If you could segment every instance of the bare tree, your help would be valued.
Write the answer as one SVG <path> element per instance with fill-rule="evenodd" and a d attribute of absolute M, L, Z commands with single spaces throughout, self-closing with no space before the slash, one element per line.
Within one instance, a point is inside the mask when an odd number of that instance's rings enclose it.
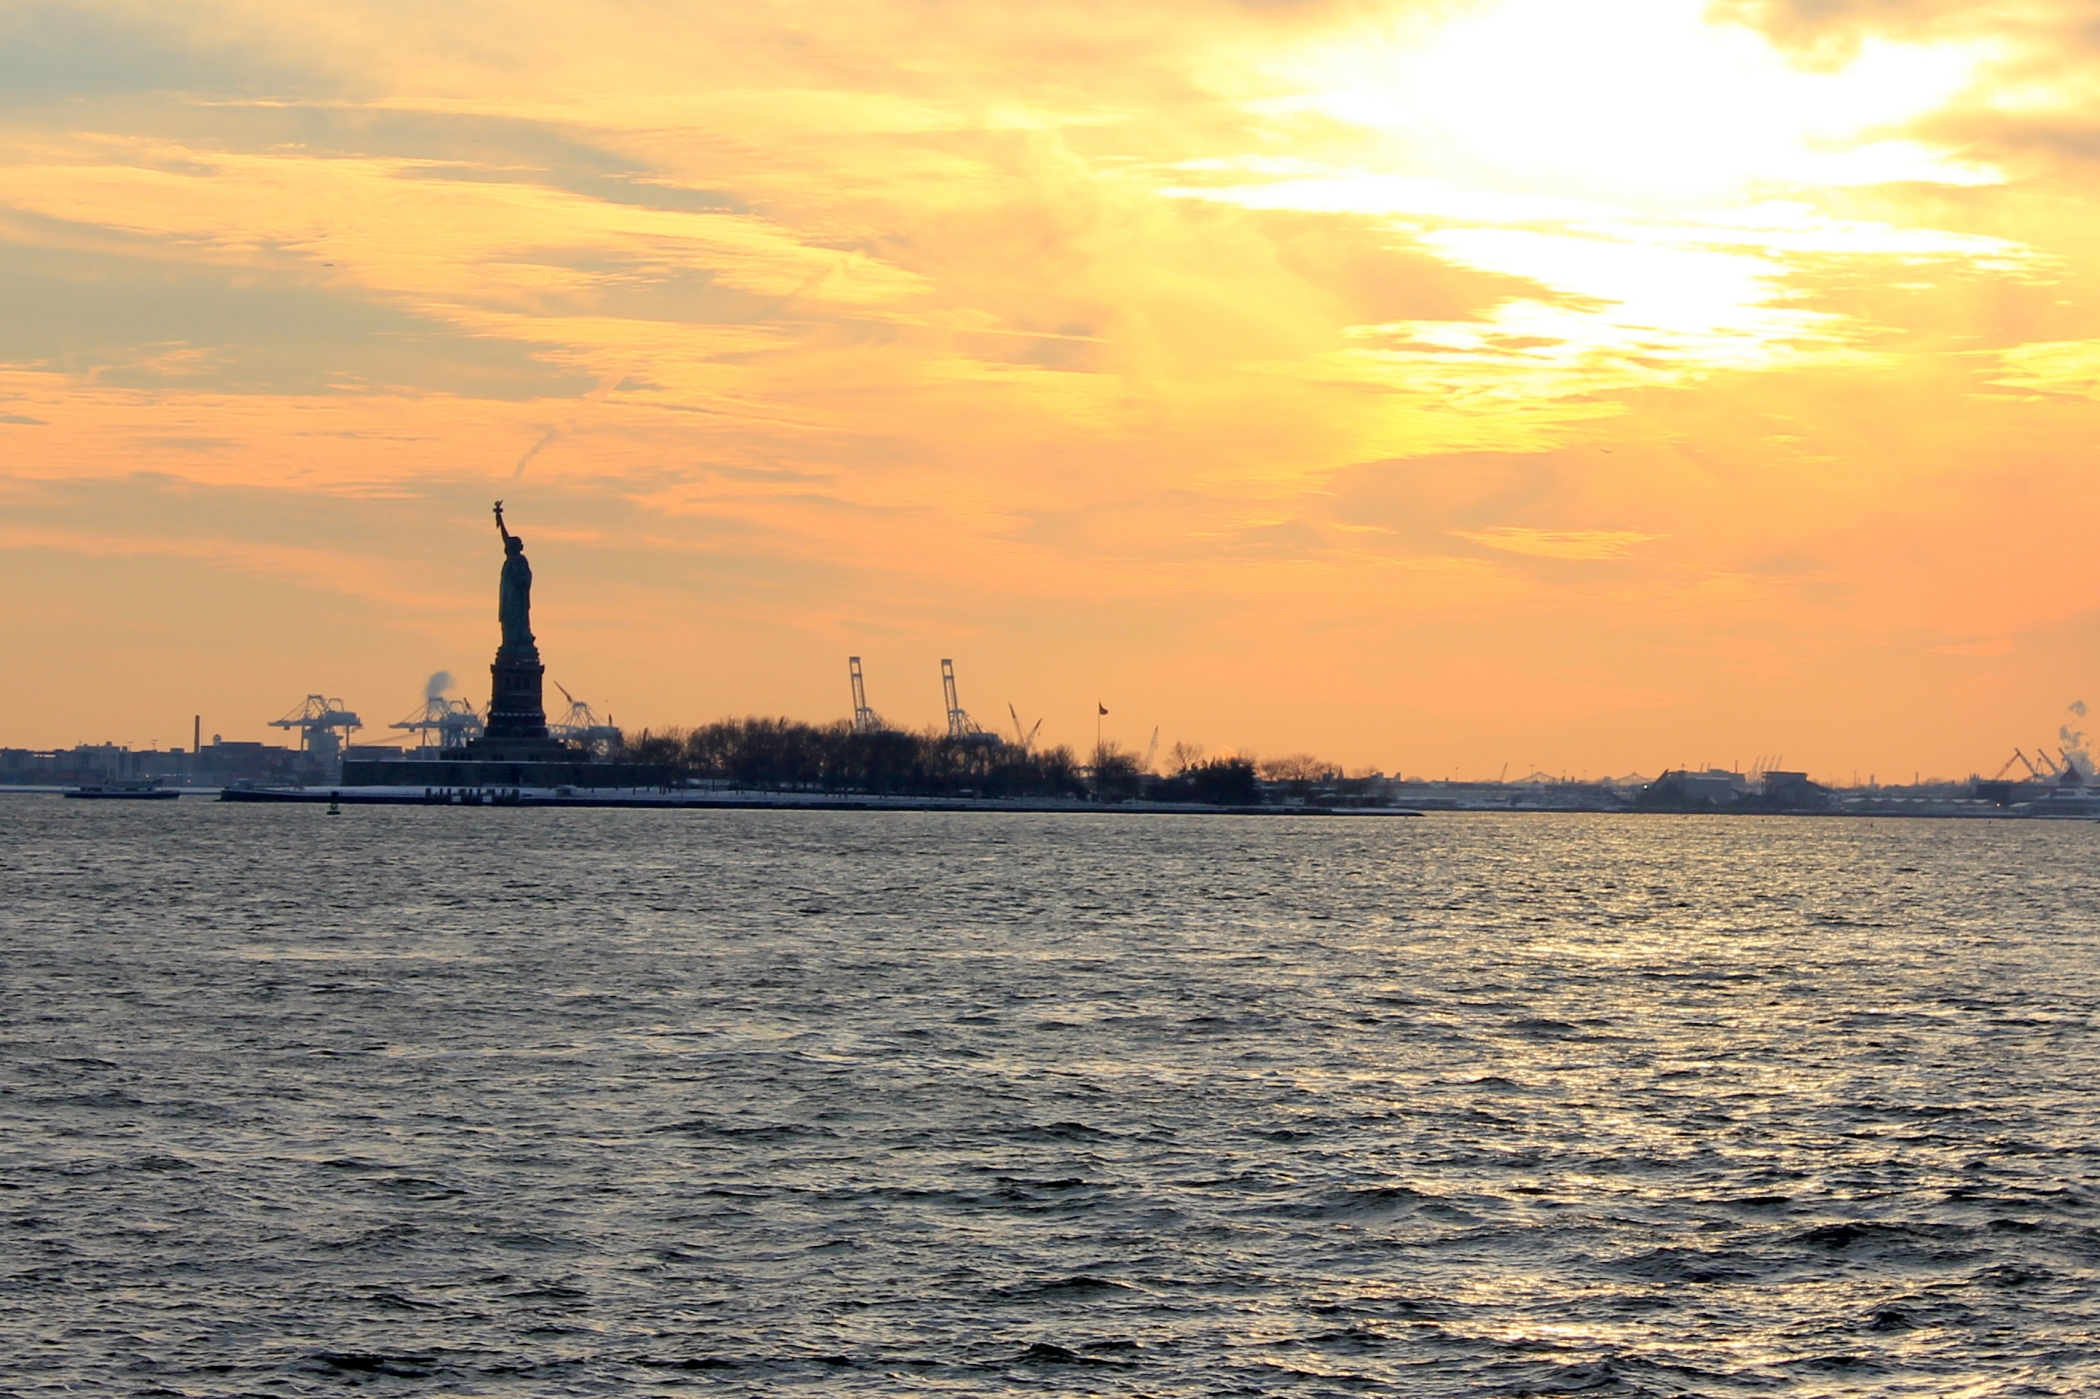
<path fill-rule="evenodd" d="M 1256 765 L 1262 777 L 1270 781 L 1300 783 L 1316 783 L 1331 779 L 1338 771 L 1334 764 L 1306 753 L 1300 753 L 1262 760 Z"/>
<path fill-rule="evenodd" d="M 1124 799 L 1138 795 L 1141 789 L 1142 777 L 1137 755 L 1111 741 L 1102 742 L 1093 752 L 1089 775 L 1092 792 L 1097 799 Z"/>

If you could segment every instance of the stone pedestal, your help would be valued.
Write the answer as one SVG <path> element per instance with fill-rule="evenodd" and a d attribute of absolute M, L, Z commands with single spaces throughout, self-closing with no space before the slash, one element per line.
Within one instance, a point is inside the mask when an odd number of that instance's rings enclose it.
<path fill-rule="evenodd" d="M 462 756 L 476 762 L 544 764 L 576 761 L 579 755 L 574 747 L 550 736 L 543 703 L 543 680 L 545 668 L 535 648 L 499 648 L 492 666 L 491 702 L 483 736 L 468 743 Z"/>
<path fill-rule="evenodd" d="M 544 667 L 535 648 L 528 650 L 499 649 L 491 668 L 492 677 L 491 700 L 485 727 L 485 740 L 548 740 L 548 728 L 542 699 Z"/>

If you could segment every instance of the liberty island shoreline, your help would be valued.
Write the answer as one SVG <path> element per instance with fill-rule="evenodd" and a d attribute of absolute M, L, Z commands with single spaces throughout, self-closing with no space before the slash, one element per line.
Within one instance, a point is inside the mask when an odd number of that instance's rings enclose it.
<path fill-rule="evenodd" d="M 998 757 L 1019 750 L 953 742 L 935 734 L 874 735 L 875 743 L 915 747 L 936 762 L 901 771 L 764 771 L 739 778 L 680 760 L 672 736 L 643 735 L 656 749 L 647 762 L 451 763 L 429 758 L 378 762 L 388 781 L 360 777 L 353 763 L 289 762 L 297 750 L 273 750 L 279 762 L 257 761 L 256 745 L 215 745 L 197 752 L 136 752 L 109 744 L 40 753 L 0 748 L 0 793 L 167 799 L 181 795 L 249 802 L 330 801 L 361 804 L 636 806 L 783 809 L 1407 815 L 1424 812 L 1527 812 L 1870 816 L 1970 819 L 2094 819 L 2100 816 L 2100 789 L 2072 767 L 2054 782 L 1977 779 L 1824 787 L 1795 772 L 1666 771 L 1657 779 L 1576 780 L 1536 774 L 1521 780 L 1434 779 L 1314 770 L 1295 776 L 1272 775 L 1249 759 L 1230 756 L 1163 774 L 1111 749 L 1113 765 L 1060 762 L 1035 789 L 1001 789 Z M 870 740 L 844 733 L 833 736 L 859 748 Z M 235 749 L 231 764 L 213 749 Z"/>
<path fill-rule="evenodd" d="M 1425 816 L 1564 815 L 1782 816 L 2007 821 L 2090 821 L 2097 818 L 2082 809 L 2029 810 L 1907 788 L 1839 789 L 1827 805 L 1795 809 L 1669 806 L 1598 798 L 1592 793 L 1481 783 L 1420 784 L 1396 782 L 1393 799 L 1334 801 L 1321 796 L 1233 805 L 1144 800 L 1098 801 L 1086 798 L 982 797 L 773 790 L 714 786 L 665 786 L 642 788 L 423 787 L 210 785 L 142 787 L 129 794 L 261 805 L 481 807 L 714 811 L 1012 813 L 1052 815 L 1109 815 L 1408 818 Z M 93 794 L 88 787 L 0 782 L 0 797 L 67 797 Z"/>
<path fill-rule="evenodd" d="M 1714 767 L 1665 769 L 1660 776 L 1571 780 L 1538 772 L 1517 781 L 1469 782 L 1351 773 L 1304 752 L 1265 760 L 1176 742 L 1163 774 L 1155 765 L 1160 729 L 1141 756 L 1099 734 L 1087 761 L 1063 745 L 1040 747 L 1012 703 L 1013 738 L 982 726 L 963 708 L 953 659 L 940 661 L 946 728 L 913 732 L 891 725 L 870 705 L 860 656 L 849 658 L 852 718 L 828 724 L 754 717 L 630 736 L 562 688 L 569 710 L 550 723 L 542 691 L 548 675 L 532 625 L 533 575 L 522 538 L 508 528 L 500 499 L 491 511 L 504 553 L 498 588 L 500 634 L 485 708 L 448 696 L 450 673 L 431 675 L 421 710 L 389 727 L 416 737 L 416 747 L 352 744 L 364 721 L 341 700 L 317 692 L 270 725 L 299 735 L 298 749 L 204 739 L 202 714 L 192 717 L 192 748 L 137 754 L 109 743 L 47 752 L 0 748 L 0 791 L 57 788 L 78 799 L 155 800 L 215 788 L 224 801 L 453 805 L 530 805 L 927 810 L 1087 811 L 1406 815 L 1438 810 L 1925 816 L 1944 818 L 2100 819 L 2100 782 L 2080 731 L 2064 724 L 2057 758 L 2018 749 L 1991 779 L 1914 781 L 1910 788 L 1834 787 L 1760 757 L 1749 772 Z M 2007 779 L 2016 760 L 2028 775 Z"/>

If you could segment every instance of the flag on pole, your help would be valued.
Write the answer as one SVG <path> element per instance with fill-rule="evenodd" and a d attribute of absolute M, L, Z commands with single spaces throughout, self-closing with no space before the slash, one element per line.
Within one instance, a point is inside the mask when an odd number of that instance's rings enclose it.
<path fill-rule="evenodd" d="M 1097 700 L 1097 706 L 1100 716 L 1105 716 L 1110 712 Z"/>

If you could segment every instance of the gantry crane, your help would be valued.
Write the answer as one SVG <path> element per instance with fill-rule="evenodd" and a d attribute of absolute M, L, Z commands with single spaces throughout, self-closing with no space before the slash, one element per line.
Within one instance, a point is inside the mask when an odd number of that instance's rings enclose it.
<path fill-rule="evenodd" d="M 342 701 L 319 694 L 312 694 L 282 718 L 270 722 L 270 726 L 299 731 L 301 736 L 300 749 L 322 763 L 332 763 L 339 760 L 350 733 L 363 726 L 359 716 L 347 710 Z"/>
<path fill-rule="evenodd" d="M 951 740 L 970 742 L 1000 742 L 996 735 L 982 730 L 960 705 L 952 659 L 944 658 L 940 662 L 947 718 L 948 736 Z"/>
<path fill-rule="evenodd" d="M 558 682 L 553 682 L 570 706 L 561 719 L 549 725 L 549 736 L 580 745 L 597 757 L 608 757 L 620 741 L 620 732 L 609 717 L 601 722 L 587 702 L 577 699 Z"/>
<path fill-rule="evenodd" d="M 861 657 L 852 656 L 848 658 L 853 708 L 853 730 L 857 733 L 868 734 L 888 731 L 890 726 L 867 703 Z"/>
<path fill-rule="evenodd" d="M 419 709 L 403 720 L 392 723 L 390 728 L 417 733 L 419 748 L 456 749 L 481 736 L 484 728 L 482 717 L 468 700 L 448 699 L 440 695 L 429 695 Z"/>

